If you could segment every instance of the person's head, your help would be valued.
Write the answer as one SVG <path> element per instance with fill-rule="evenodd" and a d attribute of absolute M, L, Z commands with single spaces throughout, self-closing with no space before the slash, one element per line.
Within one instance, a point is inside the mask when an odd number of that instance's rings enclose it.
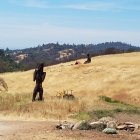
<path fill-rule="evenodd" d="M 89 55 L 91 54 L 87 54 L 87 57 L 91 56 Z"/>
<path fill-rule="evenodd" d="M 44 67 L 44 63 L 40 63 L 42 64 L 39 64 L 38 69 L 39 72 L 43 72 Z"/>

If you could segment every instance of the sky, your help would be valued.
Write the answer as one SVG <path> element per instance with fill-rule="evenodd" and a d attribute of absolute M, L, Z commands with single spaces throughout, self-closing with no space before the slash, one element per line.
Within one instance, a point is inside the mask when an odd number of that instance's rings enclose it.
<path fill-rule="evenodd" d="M 0 48 L 3 49 L 7 48 L 12 49 L 19 49 L 33 47 L 44 44 L 50 43 L 54 43 L 58 42 L 61 44 L 65 43 L 74 44 L 88 44 L 92 43 L 94 44 L 106 42 L 111 41 L 119 41 L 127 43 L 138 46 L 140 46 L 140 0 L 1 0 L 0 3 Z"/>

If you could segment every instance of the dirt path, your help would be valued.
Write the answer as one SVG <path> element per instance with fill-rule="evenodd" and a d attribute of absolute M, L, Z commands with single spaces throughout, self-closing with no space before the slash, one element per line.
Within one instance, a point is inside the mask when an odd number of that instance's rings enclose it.
<path fill-rule="evenodd" d="M 138 132 L 129 133 L 127 132 L 120 132 L 119 134 L 115 135 L 107 135 L 100 132 L 94 131 L 68 131 L 56 130 L 55 128 L 56 122 L 40 121 L 0 121 L 0 140 L 95 140 L 93 139 L 98 140 L 140 140 L 140 131 Z"/>

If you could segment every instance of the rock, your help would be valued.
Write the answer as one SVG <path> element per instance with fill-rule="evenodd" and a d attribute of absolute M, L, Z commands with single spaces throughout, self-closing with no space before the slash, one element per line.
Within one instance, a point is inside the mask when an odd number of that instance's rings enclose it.
<path fill-rule="evenodd" d="M 135 128 L 138 129 L 140 129 L 140 124 L 135 124 Z"/>
<path fill-rule="evenodd" d="M 126 122 L 123 124 L 128 125 L 134 125 L 134 123 L 130 122 Z"/>
<path fill-rule="evenodd" d="M 70 94 L 65 94 L 64 96 L 63 94 L 63 99 L 72 100 L 76 99 L 75 98 L 74 95 Z"/>
<path fill-rule="evenodd" d="M 135 126 L 133 125 L 127 125 L 127 131 L 133 132 L 135 130 Z"/>
<path fill-rule="evenodd" d="M 127 130 L 128 132 L 132 132 L 136 129 L 134 128 L 129 128 L 128 126 Z"/>
<path fill-rule="evenodd" d="M 105 128 L 102 132 L 106 133 L 107 134 L 117 134 L 118 133 L 116 129 L 112 128 Z"/>
<path fill-rule="evenodd" d="M 91 129 L 95 129 L 101 131 L 105 129 L 106 128 L 106 124 L 105 124 L 102 122 L 98 122 L 100 121 L 96 122 L 92 122 L 90 123 Z"/>
<path fill-rule="evenodd" d="M 71 129 L 72 129 L 74 125 L 71 123 L 64 121 L 66 122 L 60 123 L 62 124 L 57 124 L 56 127 L 58 129 L 68 129 L 66 130 Z"/>
<path fill-rule="evenodd" d="M 118 130 L 127 130 L 127 126 L 123 124 L 121 125 L 119 125 L 115 128 Z"/>
<path fill-rule="evenodd" d="M 130 132 L 133 132 L 135 130 L 135 126 L 134 123 L 130 122 L 125 122 L 124 125 L 126 125 L 126 130 Z"/>
<path fill-rule="evenodd" d="M 115 121 L 109 121 L 107 124 L 107 128 L 115 128 L 116 130 L 117 124 Z"/>
<path fill-rule="evenodd" d="M 135 125 L 127 125 L 127 127 L 131 128 L 135 128 Z"/>
<path fill-rule="evenodd" d="M 63 129 L 61 124 L 57 124 L 56 127 L 58 129 Z"/>
<path fill-rule="evenodd" d="M 74 125 L 72 129 L 73 130 L 77 130 L 75 129 L 82 130 L 90 130 L 91 128 L 90 124 L 88 122 L 84 121 L 80 121 Z"/>
<path fill-rule="evenodd" d="M 135 130 L 135 125 L 132 124 L 130 125 L 131 124 L 127 125 L 125 123 L 117 126 L 117 130 L 123 130 L 130 131 L 131 132 Z M 127 122 L 127 124 L 128 124 L 128 123 Z"/>
<path fill-rule="evenodd" d="M 78 129 L 81 124 L 83 121 L 80 121 L 78 122 L 74 125 L 72 129 L 74 130 Z"/>
<path fill-rule="evenodd" d="M 111 121 L 117 122 L 111 117 L 101 117 L 103 118 L 99 119 L 99 122 L 104 122 L 102 123 L 106 124 Z"/>

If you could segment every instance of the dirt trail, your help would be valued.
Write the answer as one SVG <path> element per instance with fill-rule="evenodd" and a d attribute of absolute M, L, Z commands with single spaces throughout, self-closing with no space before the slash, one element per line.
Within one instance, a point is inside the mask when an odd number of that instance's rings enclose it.
<path fill-rule="evenodd" d="M 100 132 L 94 131 L 82 131 L 76 130 L 78 131 L 56 130 L 55 128 L 56 122 L 40 121 L 0 121 L 0 140 L 94 140 L 92 139 L 101 140 L 140 140 L 140 131 L 138 132 L 129 133 L 124 131 L 123 131 L 116 135 L 107 135 Z"/>

